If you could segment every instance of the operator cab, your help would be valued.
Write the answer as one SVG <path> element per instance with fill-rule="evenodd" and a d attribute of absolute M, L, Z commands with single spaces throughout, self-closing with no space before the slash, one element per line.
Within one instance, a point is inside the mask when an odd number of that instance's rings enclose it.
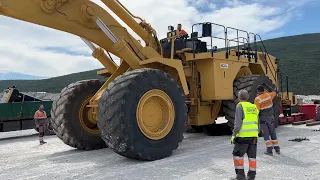
<path fill-rule="evenodd" d="M 171 56 L 172 40 L 174 40 L 174 55 L 176 55 L 178 50 L 179 51 L 180 51 L 184 49 L 189 49 L 184 52 L 194 53 L 197 53 L 208 52 L 207 46 L 207 42 L 202 41 L 198 39 L 198 32 L 193 32 L 191 33 L 191 37 L 190 39 L 188 34 L 179 37 L 179 31 L 175 30 L 173 26 L 168 26 L 168 29 L 167 38 L 161 39 L 160 41 L 163 51 L 163 57 L 168 58 L 172 57 Z M 207 32 L 203 31 L 203 35 L 210 33 L 210 37 L 211 35 L 211 30 L 210 28 L 210 32 Z"/>

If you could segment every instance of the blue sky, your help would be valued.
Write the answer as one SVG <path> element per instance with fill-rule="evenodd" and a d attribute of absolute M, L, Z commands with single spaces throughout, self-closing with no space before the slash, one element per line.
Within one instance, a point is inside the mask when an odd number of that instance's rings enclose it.
<path fill-rule="evenodd" d="M 291 20 L 287 25 L 278 30 L 279 32 L 283 32 L 283 35 L 287 36 L 300 34 L 309 33 L 320 33 L 320 19 L 319 21 L 320 13 L 319 9 L 320 7 L 320 1 L 314 1 L 306 4 L 302 6 L 300 10 L 299 9 L 297 13 L 301 13 L 301 16 L 296 18 L 296 19 Z"/>
<path fill-rule="evenodd" d="M 263 33 L 263 39 L 270 39 L 279 37 L 296 35 L 308 33 L 320 33 L 320 25 L 319 21 L 320 13 L 319 9 L 320 7 L 320 1 L 314 0 L 300 0 L 302 1 L 294 0 L 284 0 L 280 1 L 276 0 L 226 0 L 198 0 L 200 3 L 204 1 L 214 3 L 215 9 L 219 9 L 224 8 L 232 4 L 236 7 L 237 6 L 241 6 L 241 4 L 247 4 L 258 3 L 264 6 L 273 7 L 277 7 L 280 9 L 279 12 L 274 14 L 275 16 L 280 14 L 286 15 L 290 14 L 290 20 L 283 26 L 267 33 Z M 207 3 L 203 3 L 203 5 L 197 6 L 197 10 L 204 12 L 211 12 L 211 7 Z M 196 2 L 192 1 L 189 4 L 194 6 Z"/>
<path fill-rule="evenodd" d="M 159 38 L 165 37 L 168 25 L 172 25 L 176 26 L 177 23 L 182 23 L 185 30 L 190 33 L 192 24 L 200 22 L 205 22 L 209 21 L 227 26 L 233 27 L 260 34 L 264 40 L 265 39 L 308 33 L 320 32 L 320 23 L 318 23 L 320 0 L 281 0 L 281 4 L 276 0 L 183 0 L 167 1 L 165 5 L 163 0 L 141 0 L 137 1 L 127 0 L 120 0 L 132 13 L 143 18 L 153 26 L 157 30 Z M 67 33 L 2 16 L 0 16 L 0 71 L 11 71 L 39 76 L 51 77 L 95 69 L 102 68 L 98 61 L 91 56 L 91 51 L 79 37 Z M 90 0 L 104 7 L 108 12 L 110 12 L 100 0 Z M 140 38 L 129 28 L 129 32 L 139 40 Z M 216 42 L 218 48 L 223 46 L 223 42 Z M 216 31 L 216 35 L 222 35 L 221 32 Z M 122 25 L 128 28 L 125 24 L 120 21 Z M 118 58 L 115 57 L 118 64 Z M 229 35 L 234 35 L 234 32 Z"/>

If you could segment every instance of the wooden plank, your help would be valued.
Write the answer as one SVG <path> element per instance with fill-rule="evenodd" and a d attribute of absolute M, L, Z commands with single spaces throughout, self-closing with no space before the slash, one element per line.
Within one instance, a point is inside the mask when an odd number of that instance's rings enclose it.
<path fill-rule="evenodd" d="M 294 122 L 293 121 L 292 125 L 299 125 L 309 123 L 315 121 L 314 119 L 309 119 L 311 120 L 306 120 Z"/>
<path fill-rule="evenodd" d="M 320 121 L 316 121 L 308 123 L 307 122 L 306 126 L 311 126 L 320 125 Z"/>

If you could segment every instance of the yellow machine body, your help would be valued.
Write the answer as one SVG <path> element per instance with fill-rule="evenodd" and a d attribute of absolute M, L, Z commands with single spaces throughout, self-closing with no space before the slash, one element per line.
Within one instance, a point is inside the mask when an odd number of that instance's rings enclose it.
<path fill-rule="evenodd" d="M 285 92 L 281 92 L 281 96 L 283 100 L 289 100 L 293 106 L 296 105 L 297 105 L 298 101 L 297 96 L 292 93 L 294 92 L 287 92 L 289 93 Z M 287 98 L 287 93 L 289 95 Z"/>
<path fill-rule="evenodd" d="M 215 122 L 221 109 L 221 101 L 233 99 L 234 97 L 233 81 L 237 78 L 255 74 L 267 75 L 273 82 L 275 85 L 277 80 L 272 74 L 276 74 L 275 71 L 267 73 L 264 65 L 266 61 L 262 53 L 258 53 L 258 58 L 257 62 L 248 62 L 248 58 L 242 57 L 238 58 L 235 54 L 235 50 L 232 50 L 228 59 L 225 58 L 225 51 L 215 53 L 212 58 L 211 52 L 208 52 L 196 54 L 194 58 L 192 53 L 186 53 L 184 54 L 187 66 L 184 67 L 187 80 L 190 85 L 190 95 L 194 107 L 189 117 L 188 124 L 191 125 L 207 125 Z M 272 66 L 277 67 L 275 57 L 270 56 L 271 58 Z M 194 79 L 197 75 L 198 71 L 200 74 L 200 81 L 194 83 Z M 198 82 L 201 86 L 200 90 L 196 85 Z M 196 72 L 193 75 L 192 72 Z"/>
<path fill-rule="evenodd" d="M 123 156 L 146 160 L 154 160 L 168 156 L 178 145 L 168 146 L 168 150 L 158 151 L 154 149 L 159 147 L 167 147 L 167 143 L 180 143 L 183 137 L 180 123 L 198 126 L 214 124 L 217 118 L 225 113 L 222 107 L 225 101 L 236 100 L 234 84 L 235 80 L 241 81 L 241 77 L 255 77 L 252 75 L 264 75 L 271 80 L 271 83 L 277 86 L 277 59 L 265 51 L 261 52 L 254 50 L 240 50 L 239 46 L 233 49 L 229 46 L 226 51 L 214 52 L 196 52 L 189 47 L 176 50 L 176 40 L 179 36 L 179 31 L 171 28 L 165 39 L 172 48 L 167 56 L 163 41 L 158 40 L 157 33 L 152 26 L 139 17 L 135 16 L 117 0 L 102 0 L 102 2 L 136 33 L 146 43 L 145 47 L 137 40 L 105 10 L 96 4 L 88 0 L 0 0 L 0 15 L 6 16 L 28 22 L 66 32 L 80 37 L 93 51 L 92 55 L 106 68 L 97 74 L 110 77 L 100 86 L 96 81 L 78 82 L 62 90 L 60 98 L 73 99 L 66 91 L 79 88 L 75 93 L 80 93 L 70 104 L 61 100 L 55 101 L 51 112 L 55 131 L 59 133 L 68 133 L 66 137 L 73 136 L 72 142 L 65 138 L 61 139 L 68 145 L 81 149 L 94 149 L 106 146 L 99 138 L 100 131 L 104 131 L 100 134 L 106 138 L 107 145 Z M 144 72 L 151 73 L 150 76 L 172 78 L 178 83 L 179 87 L 165 87 L 151 79 L 145 81 L 145 85 L 151 82 L 150 86 L 156 86 L 164 90 L 151 89 L 140 97 L 133 106 L 137 106 L 135 116 L 129 116 L 137 126 L 129 125 L 132 121 L 120 119 L 127 114 L 121 113 L 113 119 L 105 112 L 113 113 L 112 108 L 118 108 L 107 103 L 118 103 L 119 107 L 127 102 L 131 102 L 130 97 L 123 94 L 132 92 L 125 90 L 113 90 L 112 88 L 122 83 L 122 88 L 126 87 L 126 79 L 134 78 L 138 74 L 143 74 Z M 142 133 L 145 139 L 140 139 L 146 147 L 152 146 L 149 141 L 164 143 L 149 150 L 144 150 L 144 154 L 137 151 L 142 151 L 137 144 L 129 144 L 135 142 L 140 143 L 139 139 L 129 143 L 129 138 L 142 138 Z M 180 88 L 183 94 L 182 98 L 186 97 L 186 101 L 181 104 L 180 99 L 172 100 L 180 94 L 169 96 L 171 90 Z M 62 116 L 58 106 L 69 108 L 71 104 L 82 112 L 65 112 Z M 133 127 L 120 132 L 119 127 L 106 128 L 105 126 L 116 126 L 117 122 L 126 123 L 121 125 L 121 129 L 128 127 Z M 111 59 L 110 52 L 122 60 L 119 66 Z M 79 126 L 74 124 L 67 124 L 78 118 L 71 118 L 70 114 L 79 117 Z M 188 108 L 187 117 L 182 116 L 186 110 L 180 110 L 185 104 Z M 115 92 L 127 99 L 113 100 L 119 96 L 112 96 Z M 117 141 L 111 138 L 118 133 L 129 133 L 119 135 Z M 134 127 L 139 128 L 141 132 L 131 133 Z M 256 35 L 251 33 L 254 37 L 254 42 L 248 41 L 247 45 L 251 43 L 256 44 Z M 73 131 L 80 127 L 81 135 Z M 129 87 L 134 86 L 133 79 Z M 174 80 L 167 80 L 169 85 Z M 103 130 L 97 128 L 98 123 Z M 65 131 L 60 128 L 70 128 Z M 161 71 L 153 71 L 149 69 L 155 69 Z M 98 104 L 105 103 L 103 107 Z M 109 109 L 103 109 L 106 105 Z M 181 105 L 175 106 L 178 102 Z M 226 36 L 225 41 L 229 41 Z M 87 137 L 82 136 L 87 133 Z M 128 145 L 123 147 L 119 145 Z"/>

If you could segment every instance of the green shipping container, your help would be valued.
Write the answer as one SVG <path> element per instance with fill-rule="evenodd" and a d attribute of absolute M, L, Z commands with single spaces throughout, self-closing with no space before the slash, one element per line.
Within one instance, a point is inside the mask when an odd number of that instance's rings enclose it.
<path fill-rule="evenodd" d="M 35 129 L 34 114 L 38 109 L 40 104 L 44 104 L 44 110 L 49 118 L 51 117 L 50 113 L 52 106 L 52 101 L 44 101 L 21 93 L 14 87 L 5 90 L 4 94 L 0 99 L 0 132 L 4 132 L 20 130 L 31 129 Z"/>
<path fill-rule="evenodd" d="M 44 111 L 46 111 L 48 117 L 50 117 L 50 113 L 52 106 L 52 101 L 32 101 L 30 102 L 20 102 L 6 103 L 0 104 L 0 121 L 18 120 L 23 119 L 33 119 L 35 113 L 38 109 L 39 108 L 39 104 L 43 104 L 44 106 Z"/>

